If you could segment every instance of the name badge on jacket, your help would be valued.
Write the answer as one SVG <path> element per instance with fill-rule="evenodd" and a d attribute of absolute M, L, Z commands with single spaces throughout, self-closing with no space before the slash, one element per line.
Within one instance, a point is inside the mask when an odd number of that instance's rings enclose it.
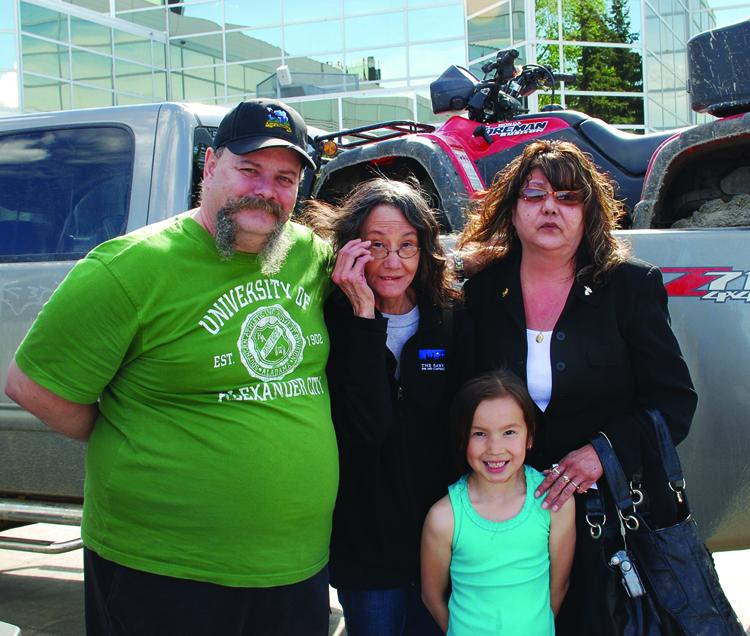
<path fill-rule="evenodd" d="M 420 349 L 418 353 L 421 371 L 434 372 L 445 372 L 445 349 Z"/>

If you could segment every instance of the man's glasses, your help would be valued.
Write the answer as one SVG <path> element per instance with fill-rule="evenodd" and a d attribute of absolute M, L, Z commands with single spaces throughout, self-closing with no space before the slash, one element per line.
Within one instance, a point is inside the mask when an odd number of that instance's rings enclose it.
<path fill-rule="evenodd" d="M 521 191 L 521 196 L 526 202 L 537 203 L 546 199 L 548 195 L 552 195 L 557 202 L 564 205 L 576 205 L 584 201 L 584 195 L 582 190 L 570 190 L 548 191 L 538 188 L 526 188 Z"/>
<path fill-rule="evenodd" d="M 393 250 L 386 248 L 384 244 L 378 241 L 373 241 L 369 249 L 374 258 L 378 260 L 387 258 L 390 253 L 394 252 L 402 259 L 408 259 L 413 257 L 418 253 L 420 249 L 416 244 L 410 243 L 405 243 L 396 249 Z"/>

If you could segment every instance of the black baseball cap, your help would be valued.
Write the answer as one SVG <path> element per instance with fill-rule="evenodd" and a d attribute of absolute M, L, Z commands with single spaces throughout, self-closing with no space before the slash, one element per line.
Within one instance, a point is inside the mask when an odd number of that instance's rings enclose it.
<path fill-rule="evenodd" d="M 307 151 L 307 129 L 303 119 L 297 111 L 280 101 L 261 99 L 254 99 L 240 103 L 222 119 L 213 141 L 213 148 L 227 147 L 233 154 L 243 154 L 271 147 L 285 147 L 297 152 L 304 161 L 304 165 L 314 170 L 317 167 Z"/>

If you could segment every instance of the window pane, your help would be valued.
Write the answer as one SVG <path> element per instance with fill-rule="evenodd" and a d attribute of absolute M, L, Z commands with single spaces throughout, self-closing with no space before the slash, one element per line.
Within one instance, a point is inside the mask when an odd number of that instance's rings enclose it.
<path fill-rule="evenodd" d="M 23 78 L 24 110 L 28 112 L 43 112 L 55 110 L 71 109 L 71 96 L 69 84 L 54 80 L 38 77 L 24 73 Z"/>
<path fill-rule="evenodd" d="M 633 42 L 637 42 L 641 40 L 641 4 L 640 0 L 629 0 L 627 7 L 629 12 L 631 40 Z"/>
<path fill-rule="evenodd" d="M 104 107 L 110 106 L 114 104 L 114 95 L 112 91 L 108 91 L 76 85 L 72 85 L 72 100 L 73 108 L 81 108 Z"/>
<path fill-rule="evenodd" d="M 526 39 L 525 14 L 525 4 L 524 0 L 512 0 L 511 27 L 512 25 L 512 38 L 514 43 L 522 41 Z"/>
<path fill-rule="evenodd" d="M 226 29 L 253 27 L 272 25 L 281 23 L 281 4 L 280 0 L 263 0 L 263 11 L 249 11 L 246 0 L 225 0 L 224 3 Z"/>
<path fill-rule="evenodd" d="M 493 4 L 496 4 L 497 0 L 467 0 L 467 13 L 470 15 L 478 12 L 485 9 Z"/>
<path fill-rule="evenodd" d="M 118 18 L 125 20 L 144 27 L 162 32 L 166 32 L 167 27 L 166 22 L 166 15 L 163 8 L 146 11 L 140 11 L 118 15 Z"/>
<path fill-rule="evenodd" d="M 566 95 L 566 108 L 582 111 L 594 117 L 598 117 L 611 124 L 627 124 L 636 125 L 643 124 L 643 98 L 637 97 L 580 96 Z"/>
<path fill-rule="evenodd" d="M 285 25 L 284 30 L 284 48 L 290 56 L 307 55 L 327 51 L 343 50 L 342 27 L 341 20 L 330 20 L 325 22 Z"/>
<path fill-rule="evenodd" d="M 404 13 L 400 12 L 387 14 L 349 18 L 345 19 L 345 35 L 347 48 L 381 47 L 390 44 L 404 43 L 405 35 Z"/>
<path fill-rule="evenodd" d="M 436 78 L 452 64 L 465 65 L 465 46 L 463 40 L 411 46 L 409 47 L 410 77 L 414 78 L 421 76 Z"/>
<path fill-rule="evenodd" d="M 404 8 L 406 4 L 405 0 L 380 0 L 376 5 L 370 0 L 344 0 L 344 14 L 348 16 L 366 13 L 372 13 L 376 11 L 390 11 Z M 420 3 L 409 0 L 408 2 L 409 6 L 414 6 Z M 434 0 L 426 0 L 431 3 Z"/>
<path fill-rule="evenodd" d="M 638 11 L 632 16 L 629 3 L 610 3 L 603 0 L 589 0 L 575 3 L 562 2 L 563 18 L 563 39 L 577 41 L 632 43 L 638 38 L 632 34 L 640 28 L 640 17 Z"/>
<path fill-rule="evenodd" d="M 151 54 L 151 40 L 137 35 L 115 30 L 114 35 L 115 42 L 114 47 L 115 56 L 121 58 L 139 62 L 150 65 L 152 63 Z"/>
<path fill-rule="evenodd" d="M 23 31 L 45 37 L 65 42 L 68 42 L 68 32 L 67 17 L 63 14 L 23 2 L 21 2 L 21 27 Z"/>
<path fill-rule="evenodd" d="M 8 34 L 0 33 L 0 69 L 12 69 L 17 68 L 16 37 L 14 34 Z"/>
<path fill-rule="evenodd" d="M 112 37 L 110 28 L 88 21 L 73 17 L 71 17 L 70 25 L 71 35 L 71 43 L 77 46 L 95 50 L 105 54 L 111 54 L 111 47 Z"/>
<path fill-rule="evenodd" d="M 65 0 L 71 4 L 107 14 L 109 14 L 110 7 L 109 4 L 109 0 Z"/>
<path fill-rule="evenodd" d="M 447 38 L 463 38 L 464 34 L 465 15 L 462 6 L 447 6 L 427 9 L 408 11 L 408 33 L 410 41 L 423 41 Z"/>
<path fill-rule="evenodd" d="M 339 0 L 284 0 L 283 4 L 284 18 L 286 22 L 293 21 L 312 20 L 316 20 L 324 18 L 338 18 L 341 14 L 341 9 Z"/>
<path fill-rule="evenodd" d="M 126 11 L 136 9 L 140 9 L 152 5 L 161 6 L 165 5 L 164 0 L 115 0 L 115 8 L 116 12 Z"/>
<path fill-rule="evenodd" d="M 558 12 L 557 0 L 536 0 L 536 13 L 535 17 L 536 33 L 538 39 L 558 39 L 560 20 Z"/>
<path fill-rule="evenodd" d="M 377 49 L 346 53 L 346 68 L 348 73 L 355 74 L 363 80 L 369 78 L 369 69 L 373 68 L 377 70 L 377 75 L 383 80 L 390 80 L 406 77 L 407 60 L 406 55 L 406 47 L 391 47 L 393 48 Z"/>
<path fill-rule="evenodd" d="M 262 84 L 258 86 L 258 97 L 276 97 L 286 98 L 337 92 L 358 90 L 359 86 L 359 78 L 352 74 L 346 74 L 341 67 L 304 57 L 302 58 L 287 58 L 284 62 L 288 65 L 291 77 L 291 84 L 283 86 L 279 84 L 275 74 Z"/>
<path fill-rule="evenodd" d="M 294 107 L 302 116 L 309 127 L 314 127 L 329 131 L 339 130 L 339 115 L 338 98 L 313 101 L 308 101 L 295 103 Z"/>
<path fill-rule="evenodd" d="M 15 4 L 14 0 L 0 0 L 0 29 L 15 29 L 15 12 L 14 10 Z"/>
<path fill-rule="evenodd" d="M 116 90 L 137 94 L 150 97 L 153 93 L 151 68 L 118 60 L 115 60 L 115 82 Z"/>
<path fill-rule="evenodd" d="M 471 50 L 471 60 L 510 46 L 511 42 L 510 25 L 510 4 L 506 2 L 476 17 L 469 19 L 468 24 L 468 39 Z"/>
<path fill-rule="evenodd" d="M 83 51 L 75 50 L 71 50 L 71 56 L 72 60 L 73 80 L 95 85 L 103 88 L 112 89 L 112 59 L 110 58 Z"/>
<path fill-rule="evenodd" d="M 187 35 L 199 33 L 214 32 L 220 30 L 222 21 L 221 8 L 220 3 L 211 3 L 207 4 L 187 5 L 172 8 L 167 12 L 168 20 L 168 27 L 170 36 Z M 180 14 L 176 12 L 179 8 Z"/>
<path fill-rule="evenodd" d="M 275 72 L 275 68 L 282 62 L 279 60 L 267 62 L 260 62 L 238 65 L 231 65 L 227 66 L 227 74 L 228 90 L 229 94 L 248 94 L 254 96 L 256 93 L 256 87 L 270 77 Z"/>
<path fill-rule="evenodd" d="M 274 28 L 270 29 L 259 29 L 243 32 L 231 32 L 226 34 L 227 62 L 233 61 L 252 60 L 270 58 L 277 58 L 281 56 L 282 34 L 281 28 Z"/>
<path fill-rule="evenodd" d="M 206 98 L 224 94 L 223 80 L 221 83 L 210 78 L 202 77 L 206 73 L 198 73 L 194 70 L 185 72 L 182 78 L 184 95 L 184 99 L 190 101 L 200 101 Z M 223 77 L 223 71 L 216 69 L 217 81 L 220 75 Z"/>
<path fill-rule="evenodd" d="M 27 71 L 69 79 L 69 72 L 68 47 L 49 42 L 28 36 L 22 36 L 22 50 L 24 71 Z"/>
<path fill-rule="evenodd" d="M 167 98 L 167 73 L 163 71 L 155 71 L 153 74 L 153 96 L 156 101 L 165 101 Z"/>
<path fill-rule="evenodd" d="M 98 127 L 51 130 L 39 130 L 0 136 L 0 260 L 47 260 L 54 256 L 81 257 L 97 244 L 124 232 L 127 221 L 133 157 L 132 139 L 129 133 L 121 128 Z M 49 96 L 53 95 L 54 87 L 48 86 Z"/>
<path fill-rule="evenodd" d="M 643 82 L 642 59 L 638 49 L 579 46 L 563 46 L 564 62 L 563 67 L 565 73 L 573 73 L 577 75 L 577 82 L 570 87 L 576 90 L 599 91 L 638 92 L 643 91 Z M 586 73 L 587 69 L 596 69 L 596 73 Z"/>
<path fill-rule="evenodd" d="M 195 36 L 171 41 L 171 63 L 173 68 L 213 65 L 223 61 L 222 38 L 221 34 L 214 34 L 205 36 Z"/>
<path fill-rule="evenodd" d="M 166 68 L 166 57 L 167 45 L 160 42 L 154 41 L 151 43 L 151 47 L 153 56 L 153 65 L 159 68 Z"/>
<path fill-rule="evenodd" d="M 382 96 L 378 97 L 348 97 L 342 98 L 343 116 L 343 122 L 344 128 L 352 128 L 382 121 L 403 119 L 410 120 L 414 119 L 414 102 L 411 97 L 391 96 Z"/>

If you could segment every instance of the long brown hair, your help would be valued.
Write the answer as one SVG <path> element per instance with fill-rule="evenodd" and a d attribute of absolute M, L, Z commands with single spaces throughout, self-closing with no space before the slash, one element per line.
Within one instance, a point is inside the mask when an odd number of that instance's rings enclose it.
<path fill-rule="evenodd" d="M 306 203 L 301 220 L 322 236 L 330 240 L 336 252 L 353 238 L 362 238 L 361 229 L 372 209 L 381 204 L 391 205 L 399 209 L 407 220 L 417 231 L 420 259 L 413 286 L 419 298 L 428 300 L 433 304 L 444 307 L 460 297 L 452 273 L 446 265 L 446 257 L 439 239 L 439 225 L 423 194 L 415 183 L 405 182 L 379 177 L 358 184 L 337 208 L 314 199 Z"/>
<path fill-rule="evenodd" d="M 612 233 L 624 212 L 623 204 L 614 197 L 614 184 L 608 176 L 598 171 L 590 156 L 568 141 L 534 141 L 501 172 L 496 177 L 489 189 L 480 194 L 481 198 L 468 212 L 468 221 L 459 240 L 459 246 L 475 243 L 496 246 L 502 258 L 517 244 L 518 239 L 513 222 L 513 211 L 521 192 L 534 168 L 540 168 L 555 190 L 582 190 L 584 195 L 584 237 L 577 253 L 577 276 L 596 281 L 627 258 L 629 249 L 617 241 Z"/>

